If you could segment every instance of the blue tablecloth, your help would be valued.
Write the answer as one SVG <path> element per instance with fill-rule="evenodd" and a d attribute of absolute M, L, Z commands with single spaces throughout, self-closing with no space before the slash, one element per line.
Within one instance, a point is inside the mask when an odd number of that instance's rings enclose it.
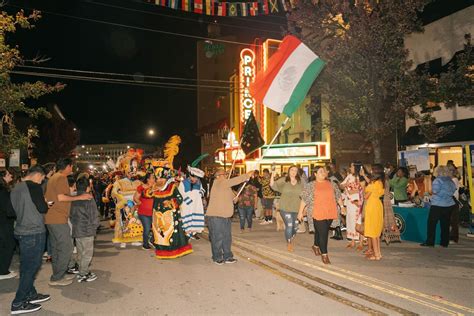
<path fill-rule="evenodd" d="M 393 209 L 396 217 L 397 225 L 400 230 L 402 240 L 417 242 L 421 243 L 426 241 L 427 233 L 427 221 L 429 213 L 429 208 L 407 208 L 394 206 Z M 440 225 L 438 221 L 436 232 L 436 236 L 435 243 L 438 244 L 440 243 Z"/>

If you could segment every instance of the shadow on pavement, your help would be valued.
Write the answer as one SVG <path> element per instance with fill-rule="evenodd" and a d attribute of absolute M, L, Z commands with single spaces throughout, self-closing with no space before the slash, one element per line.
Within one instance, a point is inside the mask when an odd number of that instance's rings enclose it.
<path fill-rule="evenodd" d="M 62 289 L 61 293 L 63 296 L 72 300 L 92 304 L 103 304 L 108 301 L 118 299 L 124 297 L 134 289 L 122 283 L 110 282 L 111 272 L 100 270 L 94 270 L 98 277 L 96 281 L 91 282 L 75 283 Z"/>

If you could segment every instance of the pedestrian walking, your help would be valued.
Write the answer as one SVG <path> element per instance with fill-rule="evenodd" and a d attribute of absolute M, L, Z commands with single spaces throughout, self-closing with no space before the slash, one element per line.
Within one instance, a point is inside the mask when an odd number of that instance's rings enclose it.
<path fill-rule="evenodd" d="M 274 181 L 275 173 L 273 170 L 270 180 L 270 184 L 272 189 L 281 193 L 279 204 L 280 211 L 285 225 L 285 239 L 287 242 L 287 250 L 291 252 L 294 250 L 294 239 L 296 235 L 299 224 L 297 217 L 300 204 L 300 196 L 304 185 L 301 178 L 298 173 L 299 168 L 294 165 L 289 168 L 287 176 Z"/>
<path fill-rule="evenodd" d="M 7 170 L 2 170 L 0 173 L 0 280 L 14 278 L 18 274 L 13 271 L 9 270 L 13 255 L 16 245 L 14 237 L 14 224 L 16 215 L 10 200 L 10 185 L 13 179 L 12 174 Z"/>
<path fill-rule="evenodd" d="M 14 230 L 15 238 L 19 241 L 20 255 L 20 279 L 17 291 L 14 299 L 11 305 L 11 314 L 16 315 L 37 311 L 41 309 L 40 303 L 50 299 L 50 295 L 38 293 L 34 285 L 34 281 L 37 273 L 42 263 L 42 256 L 44 251 L 46 235 L 46 231 L 43 214 L 47 213 L 48 209 L 48 205 L 45 201 L 41 185 L 45 175 L 42 166 L 33 166 L 27 171 L 23 181 L 15 185 L 11 192 L 11 202 L 16 215 L 16 224 Z"/>
<path fill-rule="evenodd" d="M 94 197 L 88 193 L 72 196 L 67 177 L 72 174 L 72 160 L 68 158 L 64 158 L 57 161 L 57 172 L 48 181 L 46 192 L 46 201 L 53 203 L 45 217 L 45 222 L 49 232 L 49 236 L 51 240 L 52 262 L 53 273 L 48 284 L 55 286 L 63 286 L 71 284 L 74 276 L 66 275 L 67 270 L 71 267 L 73 248 L 70 226 L 68 224 L 71 202 L 82 200 L 90 200 Z"/>
<path fill-rule="evenodd" d="M 249 172 L 243 175 L 229 179 L 225 176 L 228 175 L 222 167 L 215 172 L 215 179 L 211 188 L 210 199 L 206 215 L 208 221 L 208 225 L 211 244 L 212 255 L 212 259 L 215 264 L 220 265 L 227 263 L 233 263 L 237 262 L 231 250 L 232 237 L 231 230 L 231 220 L 234 208 L 233 206 L 234 194 L 231 188 L 247 180 L 249 180 L 254 171 Z"/>
<path fill-rule="evenodd" d="M 144 192 L 151 188 L 155 185 L 156 181 L 156 176 L 151 172 L 147 172 L 143 180 L 143 184 L 139 185 L 133 199 L 137 206 L 138 204 L 138 215 L 141 223 L 143 227 L 143 238 L 142 247 L 145 251 L 150 249 L 150 236 L 152 223 L 153 207 L 153 199 L 145 197 Z"/>
<path fill-rule="evenodd" d="M 333 182 L 327 179 L 328 173 L 324 167 L 316 167 L 316 179 L 305 185 L 304 189 L 301 193 L 301 200 L 298 213 L 298 220 L 302 219 L 306 210 L 308 216 L 313 217 L 314 231 L 314 242 L 312 248 L 316 256 L 321 255 L 322 262 L 325 264 L 330 264 L 328 252 L 328 246 L 329 230 L 333 221 L 338 218 L 338 212 L 337 207 L 343 207 L 343 203 L 339 187 Z"/>
<path fill-rule="evenodd" d="M 436 226 L 439 220 L 441 229 L 441 246 L 448 248 L 449 242 L 449 233 L 451 214 L 455 206 L 455 202 L 453 196 L 456 190 L 456 184 L 452 181 L 449 170 L 446 166 L 439 166 L 435 171 L 436 178 L 433 182 L 432 187 L 432 192 L 431 205 L 427 225 L 427 238 L 425 242 L 421 244 L 421 246 L 430 247 L 434 247 L 435 241 Z"/>

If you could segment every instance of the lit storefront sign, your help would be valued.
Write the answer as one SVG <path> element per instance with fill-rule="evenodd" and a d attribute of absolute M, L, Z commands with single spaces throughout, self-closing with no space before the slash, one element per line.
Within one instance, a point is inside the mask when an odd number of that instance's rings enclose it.
<path fill-rule="evenodd" d="M 241 121 L 244 122 L 249 117 L 251 112 L 254 111 L 255 105 L 255 101 L 251 95 L 249 89 L 250 84 L 255 80 L 255 53 L 250 49 L 246 48 L 242 50 L 240 55 L 241 57 L 239 75 L 240 73 L 240 93 L 241 115 Z"/>
<path fill-rule="evenodd" d="M 218 149 L 215 153 L 215 162 L 220 164 L 223 165 L 225 160 L 226 165 L 227 164 L 232 164 L 233 160 L 236 160 L 236 163 L 240 163 L 244 161 L 245 159 L 245 153 L 239 148 L 241 147 L 232 147 L 234 148 Z M 225 158 L 224 160 L 224 156 L 225 154 Z"/>
<path fill-rule="evenodd" d="M 315 160 L 330 159 L 329 148 L 329 142 L 314 142 L 312 143 L 288 144 L 274 145 L 267 150 L 264 146 L 262 150 L 265 160 L 278 159 L 296 159 L 294 158 L 309 160 Z"/>

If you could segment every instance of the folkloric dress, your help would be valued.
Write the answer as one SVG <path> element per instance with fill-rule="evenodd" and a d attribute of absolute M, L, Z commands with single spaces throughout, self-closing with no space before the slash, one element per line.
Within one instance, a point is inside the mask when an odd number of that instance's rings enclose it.
<path fill-rule="evenodd" d="M 342 183 L 345 187 L 344 195 L 345 199 L 344 203 L 346 207 L 346 220 L 347 238 L 356 241 L 360 238 L 359 234 L 356 230 L 356 224 L 362 224 L 362 214 L 363 192 L 361 184 L 355 176 L 350 173 Z"/>
<path fill-rule="evenodd" d="M 171 182 L 162 191 L 150 189 L 146 191 L 145 196 L 154 199 L 153 208 L 152 227 L 152 231 L 154 235 L 155 256 L 160 259 L 171 259 L 180 257 L 189 254 L 193 252 L 191 244 L 189 244 L 188 239 L 184 231 L 179 207 L 183 200 L 182 196 L 179 192 L 177 182 Z"/>
<path fill-rule="evenodd" d="M 143 229 L 142 225 L 134 208 L 133 196 L 141 182 L 137 180 L 133 181 L 127 178 L 123 178 L 115 182 L 113 185 L 111 194 L 115 201 L 116 207 L 115 206 L 116 214 L 116 221 L 114 229 L 114 234 L 113 243 L 141 243 L 142 239 Z"/>
<path fill-rule="evenodd" d="M 195 183 L 192 183 L 190 179 L 186 178 L 180 183 L 179 188 L 179 192 L 183 199 L 181 206 L 181 216 L 184 230 L 187 235 L 191 236 L 197 233 L 201 233 L 204 229 L 204 210 L 202 200 L 204 193 L 201 183 L 199 180 Z"/>

